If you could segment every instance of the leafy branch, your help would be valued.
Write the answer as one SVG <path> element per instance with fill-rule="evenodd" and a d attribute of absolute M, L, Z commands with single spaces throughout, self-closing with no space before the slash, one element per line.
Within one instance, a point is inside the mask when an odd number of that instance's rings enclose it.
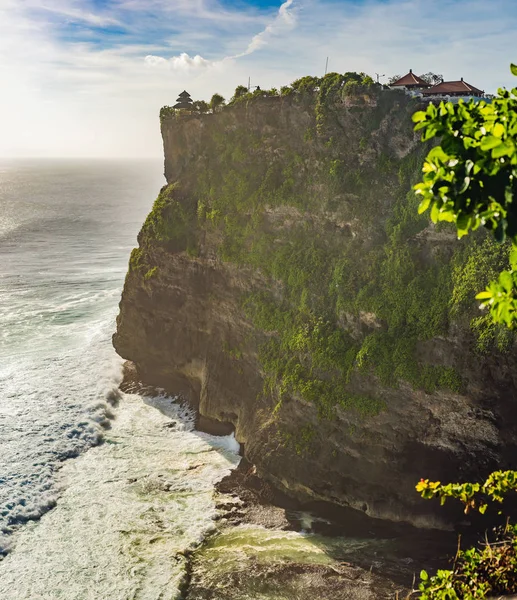
<path fill-rule="evenodd" d="M 517 87 L 509 91 L 501 89 L 491 103 L 471 100 L 468 104 L 461 100 L 456 104 L 441 102 L 439 106 L 430 103 L 425 111 L 416 112 L 413 116 L 416 131 L 422 131 L 422 140 L 426 141 L 438 137 L 442 141 L 428 153 L 423 166 L 423 179 L 414 188 L 420 199 L 419 214 L 429 210 L 433 222 L 445 221 L 455 223 L 459 239 L 482 226 L 489 230 L 500 244 L 507 239 L 517 248 Z M 511 269 L 500 274 L 498 280 L 491 282 L 486 289 L 475 297 L 482 301 L 481 308 L 489 308 L 493 320 L 515 329 L 517 322 L 517 255 L 513 252 Z M 512 64 L 511 71 L 517 76 L 517 66 Z"/>

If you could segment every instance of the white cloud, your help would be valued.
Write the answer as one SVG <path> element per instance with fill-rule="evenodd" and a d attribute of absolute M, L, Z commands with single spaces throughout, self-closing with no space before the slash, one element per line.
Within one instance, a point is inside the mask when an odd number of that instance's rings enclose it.
<path fill-rule="evenodd" d="M 294 27 L 296 23 L 294 11 L 290 10 L 295 0 L 286 0 L 280 7 L 276 16 L 262 31 L 253 36 L 245 51 L 231 56 L 227 56 L 219 61 L 209 61 L 198 55 L 191 57 L 186 53 L 182 53 L 178 56 L 174 56 L 168 60 L 159 56 L 147 55 L 144 60 L 150 67 L 166 67 L 183 70 L 205 68 L 212 66 L 219 65 L 223 62 L 241 58 L 247 56 L 264 47 L 276 36 L 285 33 Z"/>
<path fill-rule="evenodd" d="M 42 1 L 32 0 L 30 4 L 32 8 L 37 8 L 66 17 L 71 20 L 82 22 L 98 27 L 104 27 L 114 25 L 120 26 L 122 23 L 118 20 L 112 17 L 96 14 L 80 8 L 75 8 L 70 6 L 66 3 L 53 1 L 52 0 Z"/>
<path fill-rule="evenodd" d="M 293 10 L 290 10 L 295 0 L 288 0 L 283 3 L 279 9 L 277 17 L 262 31 L 254 36 L 246 49 L 243 53 L 235 55 L 233 58 L 238 58 L 249 55 L 267 45 L 275 35 L 285 33 L 294 27 L 296 23 L 295 15 Z"/>
<path fill-rule="evenodd" d="M 174 70 L 188 70 L 193 69 L 206 68 L 215 64 L 213 61 L 209 61 L 198 55 L 191 57 L 186 53 L 182 53 L 178 56 L 174 56 L 168 60 L 160 56 L 148 55 L 144 58 L 146 65 L 153 67 L 163 67 L 170 68 Z"/>
<path fill-rule="evenodd" d="M 329 55 L 329 70 L 393 74 L 412 69 L 416 72 L 436 71 L 451 79 L 464 78 L 474 85 L 493 92 L 499 85 L 516 85 L 509 72 L 517 20 L 515 0 L 434 0 L 369 0 L 362 6 L 358 2 L 318 0 L 285 1 L 277 12 L 260 12 L 241 2 L 239 10 L 224 8 L 214 0 L 113 0 L 102 4 L 84 0 L 0 0 L 0 155 L 67 156 L 161 156 L 162 148 L 157 115 L 161 106 L 173 104 L 178 93 L 186 88 L 195 99 L 209 99 L 215 91 L 229 98 L 237 84 L 246 84 L 249 77 L 263 88 L 282 86 L 305 74 L 322 74 Z M 106 26 L 119 21 L 124 34 L 115 39 L 98 33 L 103 19 Z M 77 20 L 79 26 L 66 30 L 67 20 Z M 81 38 L 74 37 L 76 29 L 91 33 Z M 60 11 L 41 11 L 44 3 Z"/>

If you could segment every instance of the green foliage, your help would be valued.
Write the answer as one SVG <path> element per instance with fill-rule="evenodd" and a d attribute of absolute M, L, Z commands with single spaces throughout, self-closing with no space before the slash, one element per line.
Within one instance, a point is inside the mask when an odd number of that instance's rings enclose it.
<path fill-rule="evenodd" d="M 452 570 L 439 570 L 435 576 L 430 577 L 425 570 L 420 573 L 419 598 L 423 600 L 452 600 L 485 598 L 489 595 L 517 593 L 517 527 L 507 522 L 506 526 L 496 530 L 495 539 L 490 541 L 487 537 L 484 543 L 477 547 L 473 547 L 466 550 L 458 549 Z M 501 504 L 508 493 L 517 491 L 517 471 L 498 471 L 492 473 L 484 483 L 444 484 L 422 479 L 415 488 L 426 499 L 439 498 L 442 505 L 449 498 L 458 499 L 465 507 L 465 513 L 475 509 L 484 515 L 490 503 Z"/>
<path fill-rule="evenodd" d="M 248 88 L 242 85 L 238 85 L 235 90 L 234 95 L 230 102 L 232 102 L 244 96 L 249 92 Z"/>
<path fill-rule="evenodd" d="M 144 240 L 149 239 L 165 245 L 174 250 L 185 250 L 188 246 L 193 244 L 195 239 L 195 207 L 186 206 L 175 197 L 176 186 L 174 184 L 163 187 L 143 225 L 141 234 Z"/>
<path fill-rule="evenodd" d="M 497 96 L 491 103 L 470 101 L 468 105 L 460 100 L 458 104 L 442 103 L 437 107 L 431 103 L 425 111 L 416 112 L 413 118 L 416 130 L 421 130 L 423 140 L 441 137 L 441 143 L 429 152 L 423 167 L 423 180 L 414 187 L 421 199 L 419 211 L 423 212 L 429 209 L 434 222 L 444 221 L 454 223 L 460 238 L 482 226 L 490 230 L 497 242 L 511 241 L 513 245 L 517 245 L 517 204 L 513 201 L 517 193 L 517 87 L 510 91 L 500 89 Z M 492 281 L 477 297 L 490 311 L 494 320 L 513 328 L 517 322 L 517 261 L 513 261 L 511 270 L 501 272 L 497 280 Z M 517 74 L 517 68 L 512 64 L 512 73 Z"/>
<path fill-rule="evenodd" d="M 508 524 L 505 528 L 499 530 L 493 540 L 487 541 L 480 548 L 459 549 L 455 558 L 454 568 L 450 570 L 439 570 L 435 576 L 430 577 L 425 570 L 420 573 L 419 597 L 422 600 L 474 600 L 486 598 L 490 596 L 497 597 L 501 594 L 508 594 L 517 592 L 517 526 Z"/>
<path fill-rule="evenodd" d="M 459 247 L 451 265 L 450 252 L 437 247 L 431 256 L 424 256 L 415 239 L 429 224 L 425 215 L 418 215 L 416 195 L 406 193 L 416 179 L 418 168 L 428 147 L 414 149 L 402 159 L 396 157 L 381 132 L 371 135 L 387 119 L 403 122 L 411 111 L 411 99 L 384 91 L 363 73 L 330 73 L 324 78 L 304 77 L 280 91 L 291 103 L 299 103 L 312 119 L 304 130 L 294 130 L 280 152 L 271 155 L 271 134 L 269 128 L 243 127 L 219 129 L 214 126 L 205 151 L 210 160 L 204 161 L 188 194 L 197 204 L 190 208 L 177 199 L 167 203 L 167 228 L 156 216 L 158 240 L 176 239 L 176 247 L 196 255 L 199 247 L 193 229 L 218 241 L 219 258 L 255 270 L 272 282 L 274 293 L 246 297 L 245 308 L 260 345 L 259 358 L 265 378 L 264 392 L 280 407 L 284 398 L 292 394 L 316 405 L 321 418 L 331 418 L 340 410 L 353 410 L 364 416 L 377 414 L 384 404 L 377 398 L 357 395 L 351 376 L 376 376 L 386 385 L 397 387 L 401 381 L 430 393 L 443 389 L 460 392 L 465 384 L 452 366 L 429 361 L 426 342 L 447 333 L 451 318 L 472 320 L 469 302 L 449 303 L 450 296 L 463 279 L 453 274 L 453 264 L 460 272 L 467 258 Z M 353 126 L 344 135 L 337 111 L 347 83 L 357 84 L 360 94 L 375 95 L 376 102 L 349 116 Z M 260 101 L 261 96 L 275 94 L 277 90 L 249 92 L 239 89 L 231 103 Z M 482 247 L 487 259 L 494 248 Z M 165 207 L 160 204 L 154 212 L 161 214 Z M 411 125 L 408 118 L 407 135 L 411 137 Z"/>
<path fill-rule="evenodd" d="M 500 244 L 507 239 L 511 240 L 510 270 L 503 270 L 508 260 L 508 247 L 502 246 L 495 252 L 485 252 L 492 242 L 485 240 L 480 244 L 467 246 L 469 253 L 467 260 L 454 266 L 455 285 L 451 303 L 455 313 L 468 304 L 472 288 L 480 283 L 479 279 L 497 277 L 476 298 L 482 301 L 482 307 L 490 307 L 491 324 L 486 316 L 472 320 L 471 326 L 478 336 L 478 351 L 485 352 L 495 344 L 499 350 L 508 349 L 512 340 L 508 334 L 502 335 L 499 324 L 512 328 L 517 327 L 517 210 L 513 203 L 517 185 L 517 88 L 509 92 L 502 90 L 490 105 L 483 102 L 431 105 L 426 110 L 413 115 L 417 130 L 423 130 L 423 141 L 441 135 L 441 144 L 430 151 L 423 166 L 424 180 L 414 187 L 421 198 L 419 213 L 431 209 L 431 218 L 435 223 L 442 221 L 454 223 L 460 238 L 484 225 Z M 506 527 L 499 531 L 494 541 L 465 550 L 459 549 L 452 570 L 440 570 L 432 577 L 422 570 L 419 597 L 425 600 L 444 600 L 485 598 L 489 595 L 517 593 L 517 527 L 508 521 Z M 484 514 L 490 503 L 501 504 L 509 491 L 517 491 L 517 471 L 495 471 L 483 483 L 443 484 L 422 479 L 415 487 L 424 499 L 439 498 L 442 505 L 448 497 L 460 500 L 465 507 L 465 514 L 474 509 Z M 512 74 L 517 75 L 517 66 L 511 65 Z"/>
<path fill-rule="evenodd" d="M 502 503 L 506 494 L 510 491 L 517 491 L 517 471 L 497 471 L 490 474 L 483 484 L 478 483 L 452 484 L 441 484 L 441 482 L 432 482 L 423 479 L 416 485 L 416 489 L 425 499 L 440 498 L 442 506 L 448 497 L 460 500 L 465 506 L 465 514 L 473 509 L 477 509 L 482 515 L 486 510 L 488 505 L 487 501 Z"/>
<path fill-rule="evenodd" d="M 144 276 L 144 280 L 147 281 L 157 275 L 158 271 L 158 267 L 156 266 L 154 266 L 147 271 Z"/>
<path fill-rule="evenodd" d="M 224 105 L 225 101 L 224 97 L 217 93 L 215 93 L 211 98 L 209 105 L 210 108 L 214 113 L 219 111 Z"/>
<path fill-rule="evenodd" d="M 194 100 L 192 107 L 193 111 L 203 114 L 205 114 L 209 112 L 210 108 L 209 104 L 206 101 L 202 100 L 196 100 L 195 102 Z"/>
<path fill-rule="evenodd" d="M 170 106 L 163 106 L 160 111 L 160 123 L 164 123 L 163 122 L 168 120 L 173 119 L 176 117 L 177 113 L 176 109 Z"/>
<path fill-rule="evenodd" d="M 129 267 L 131 271 L 135 271 L 139 269 L 141 266 L 142 257 L 143 253 L 141 248 L 134 248 L 131 252 L 129 264 Z"/>
<path fill-rule="evenodd" d="M 427 226 L 426 216 L 417 214 L 417 199 L 407 192 L 415 178 L 426 148 L 419 148 L 399 160 L 386 149 L 379 154 L 368 172 L 358 164 L 356 148 L 333 127 L 325 140 L 316 134 L 316 112 L 306 131 L 294 132 L 291 140 L 273 162 L 260 153 L 268 150 L 268 134 L 249 128 L 235 128 L 213 136 L 212 147 L 207 149 L 211 158 L 198 173 L 196 219 L 200 228 L 218 232 L 220 259 L 259 270 L 274 282 L 279 291 L 274 295 L 249 298 L 245 309 L 257 332 L 268 332 L 259 356 L 266 380 L 265 391 L 279 404 L 287 394 L 299 395 L 316 405 L 322 417 L 330 416 L 341 407 L 353 408 L 363 414 L 374 414 L 383 407 L 377 398 L 363 398 L 351 391 L 350 379 L 352 372 L 376 375 L 384 384 L 397 387 L 401 380 L 430 393 L 442 388 L 461 392 L 465 383 L 451 365 L 427 364 L 421 342 L 446 334 L 451 316 L 450 295 L 453 289 L 450 256 L 438 250 L 433 260 L 423 259 L 417 246 L 410 241 Z M 345 81 L 369 82 L 364 74 L 330 74 L 325 79 L 302 78 L 290 88 L 297 101 L 318 103 L 320 92 L 330 120 Z M 362 237 L 342 237 L 332 226 L 306 216 L 335 210 L 335 220 L 360 220 L 362 228 L 376 228 L 385 245 L 364 250 Z M 378 124 L 393 110 L 408 112 L 392 92 L 386 92 L 386 100 L 380 95 L 378 108 L 364 109 L 367 114 L 358 116 L 354 134 L 370 150 L 372 115 Z M 353 337 L 349 323 L 359 322 L 363 312 L 373 314 L 378 324 Z M 391 198 L 390 219 L 379 227 L 380 198 Z M 326 161 L 313 162 L 312 155 L 323 142 Z M 270 212 L 279 211 L 272 226 Z M 458 264 L 466 259 L 459 255 Z"/>
<path fill-rule="evenodd" d="M 420 75 L 421 79 L 432 85 L 436 85 L 444 81 L 443 75 L 434 73 L 433 72 L 429 72 L 424 74 Z"/>

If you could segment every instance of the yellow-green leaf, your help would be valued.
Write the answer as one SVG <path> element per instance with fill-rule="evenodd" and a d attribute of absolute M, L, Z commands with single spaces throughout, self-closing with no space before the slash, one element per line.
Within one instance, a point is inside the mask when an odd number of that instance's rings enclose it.
<path fill-rule="evenodd" d="M 491 298 L 493 294 L 489 291 L 485 291 L 478 293 L 475 298 L 479 300 L 485 300 Z"/>

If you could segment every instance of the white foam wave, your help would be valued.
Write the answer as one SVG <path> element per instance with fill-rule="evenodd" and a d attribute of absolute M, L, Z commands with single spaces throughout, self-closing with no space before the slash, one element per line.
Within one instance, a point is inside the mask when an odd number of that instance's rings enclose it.
<path fill-rule="evenodd" d="M 138 589 L 138 598 L 160 598 L 171 600 L 177 598 L 185 573 L 185 553 L 192 549 L 213 529 L 216 510 L 213 495 L 214 484 L 238 464 L 240 458 L 230 450 L 236 447 L 232 437 L 218 438 L 199 434 L 192 429 L 192 410 L 164 396 L 143 399 L 132 394 L 124 395 L 111 430 L 106 433 L 106 443 L 65 464 L 60 474 L 63 491 L 56 508 L 42 518 L 40 522 L 20 533 L 16 547 L 0 564 L 0 597 L 15 600 L 29 598 L 78 600 L 84 598 L 85 590 L 92 590 L 95 598 L 125 599 L 133 596 Z"/>

